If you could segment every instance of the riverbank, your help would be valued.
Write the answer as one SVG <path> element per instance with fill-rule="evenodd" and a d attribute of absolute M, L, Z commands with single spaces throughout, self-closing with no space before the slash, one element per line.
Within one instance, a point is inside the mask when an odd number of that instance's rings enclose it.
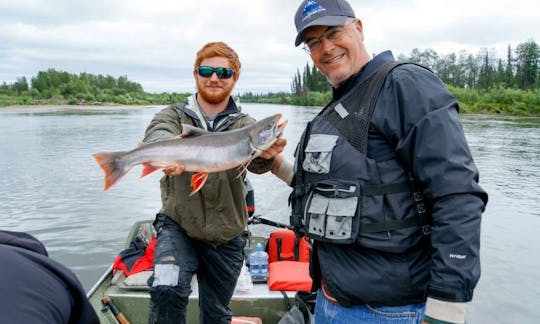
<path fill-rule="evenodd" d="M 120 110 L 130 110 L 137 109 L 154 108 L 162 105 L 126 105 L 110 104 L 88 105 L 70 105 L 64 104 L 66 105 L 16 105 L 12 106 L 0 107 L 0 112 L 26 112 L 30 113 L 39 112 L 47 112 L 70 111 L 76 110 L 95 111 Z"/>
<path fill-rule="evenodd" d="M 514 98 L 524 98 L 520 97 L 509 98 L 500 93 L 496 100 L 487 100 L 485 97 L 479 101 L 478 95 L 471 95 L 470 91 L 461 92 L 454 88 L 450 88 L 453 93 L 458 99 L 461 114 L 474 114 L 527 117 L 540 117 L 540 97 L 536 96 L 525 96 L 526 100 L 517 100 Z M 94 104 L 39 104 L 13 105 L 2 107 L 0 105 L 0 112 L 30 112 L 28 113 L 43 112 L 74 111 L 74 110 L 95 111 L 126 110 L 160 107 L 165 107 L 165 104 L 156 104 L 128 105 L 109 103 L 96 103 Z M 240 102 L 244 104 L 248 103 L 286 105 L 319 108 L 325 106 L 331 99 L 331 93 L 325 93 L 309 92 L 305 98 L 288 94 L 275 94 L 271 96 L 255 98 L 251 97 L 245 98 L 240 98 Z"/>

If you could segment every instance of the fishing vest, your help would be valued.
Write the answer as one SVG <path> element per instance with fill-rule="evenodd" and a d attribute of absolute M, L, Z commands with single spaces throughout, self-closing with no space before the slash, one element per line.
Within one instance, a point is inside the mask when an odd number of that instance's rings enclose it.
<path fill-rule="evenodd" d="M 295 174 L 293 181 L 293 191 L 289 197 L 292 208 L 291 223 L 301 234 L 305 234 L 314 240 L 339 244 L 357 244 L 364 247 L 390 252 L 399 253 L 417 245 L 429 231 L 428 222 L 428 211 L 425 207 L 423 194 L 415 188 L 414 181 L 406 170 L 395 157 L 385 161 L 376 161 L 367 156 L 367 146 L 369 126 L 378 96 L 387 75 L 397 66 L 404 63 L 390 62 L 380 67 L 378 71 L 363 82 L 356 85 L 340 99 L 329 104 L 307 126 L 296 149 Z"/>

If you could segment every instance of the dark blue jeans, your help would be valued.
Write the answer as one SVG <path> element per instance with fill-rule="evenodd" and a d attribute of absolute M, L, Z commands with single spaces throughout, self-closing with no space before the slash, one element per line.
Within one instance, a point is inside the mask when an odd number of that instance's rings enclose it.
<path fill-rule="evenodd" d="M 197 275 L 199 293 L 200 323 L 216 324 L 221 323 L 231 323 L 232 313 L 228 305 L 233 294 L 238 277 L 243 263 L 245 238 L 241 235 L 222 245 L 215 247 L 198 240 L 191 239 L 179 225 L 164 214 L 158 214 L 154 222 L 154 226 L 157 231 L 157 240 L 154 257 L 154 273 L 148 281 L 150 288 L 150 314 L 149 323 L 186 323 L 186 310 L 188 302 L 188 298 L 192 291 L 191 282 L 193 275 Z"/>

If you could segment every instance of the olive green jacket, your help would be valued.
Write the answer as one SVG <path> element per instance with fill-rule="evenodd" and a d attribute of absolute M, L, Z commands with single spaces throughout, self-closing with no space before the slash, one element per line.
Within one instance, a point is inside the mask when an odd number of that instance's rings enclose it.
<path fill-rule="evenodd" d="M 162 207 L 160 211 L 178 223 L 191 238 L 203 241 L 215 246 L 225 243 L 242 233 L 247 224 L 247 215 L 245 198 L 246 192 L 242 177 L 238 177 L 240 170 L 234 168 L 226 171 L 209 174 L 206 182 L 200 191 L 190 197 L 191 187 L 190 183 L 193 172 L 185 172 L 179 176 L 165 176 L 160 180 L 161 188 Z M 214 121 L 214 125 L 209 125 L 194 96 L 190 96 L 181 104 L 172 105 L 165 108 L 156 114 L 147 129 L 143 142 L 150 143 L 176 136 L 182 132 L 182 124 L 188 124 L 208 130 L 220 131 L 240 128 L 255 123 L 254 119 L 245 114 L 241 113 L 235 102 L 231 99 L 228 106 Z M 273 161 L 257 158 L 248 167 L 249 171 L 260 174 L 269 171 Z"/>

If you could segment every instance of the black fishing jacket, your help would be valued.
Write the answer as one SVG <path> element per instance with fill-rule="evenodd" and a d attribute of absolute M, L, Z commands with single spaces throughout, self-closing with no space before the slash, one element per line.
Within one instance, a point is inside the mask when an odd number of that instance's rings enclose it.
<path fill-rule="evenodd" d="M 47 256 L 47 252 L 43 244 L 31 235 L 20 232 L 0 231 L 0 323 L 37 324 L 47 324 L 51 323 L 66 324 L 98 324 L 99 320 L 88 300 L 84 290 L 74 273 L 67 268 Z"/>
<path fill-rule="evenodd" d="M 480 219 L 488 197 L 478 184 L 478 175 L 459 120 L 457 102 L 438 78 L 427 69 L 411 64 L 390 66 L 393 58 L 389 51 L 377 56 L 358 73 L 334 91 L 333 101 L 309 124 L 297 149 L 292 201 L 293 213 L 291 221 L 301 232 L 306 233 L 316 241 L 312 272 L 316 289 L 322 278 L 333 296 L 344 306 L 363 304 L 392 306 L 424 302 L 427 296 L 448 301 L 464 302 L 470 300 L 480 274 L 479 251 Z M 374 77 L 383 68 L 391 70 L 385 78 Z M 381 86 L 373 86 L 374 82 L 381 82 Z"/>

